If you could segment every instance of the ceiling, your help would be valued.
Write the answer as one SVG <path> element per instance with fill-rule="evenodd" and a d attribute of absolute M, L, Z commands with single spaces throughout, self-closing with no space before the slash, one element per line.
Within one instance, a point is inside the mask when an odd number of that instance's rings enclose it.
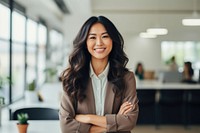
<path fill-rule="evenodd" d="M 138 34 L 141 32 L 146 30 L 147 28 L 159 26 L 161 27 L 165 27 L 169 29 L 169 34 L 171 33 L 190 32 L 195 32 L 195 31 L 200 33 L 200 28 L 194 27 L 184 27 L 181 22 L 182 18 L 185 18 L 191 16 L 193 11 L 195 10 L 200 11 L 200 0 L 146 0 L 91 0 L 92 13 L 95 15 L 106 15 L 116 23 L 120 29 L 124 34 L 134 34 L 134 33 Z M 199 17 L 200 19 L 200 15 L 199 13 Z"/>
<path fill-rule="evenodd" d="M 70 15 L 98 15 L 96 16 L 102 15 L 106 16 L 113 21 L 113 22 L 123 34 L 130 35 L 134 34 L 138 34 L 143 31 L 144 31 L 148 28 L 157 26 L 162 27 L 168 28 L 170 34 L 185 33 L 185 32 L 189 33 L 191 32 L 196 33 L 200 33 L 200 28 L 194 27 L 188 27 L 182 26 L 181 22 L 182 18 L 191 17 L 194 10 L 198 11 L 200 18 L 200 0 L 64 0 L 64 1 L 69 9 L 70 14 L 63 14 L 54 3 L 54 0 L 15 0 L 21 3 L 27 5 L 31 8 L 37 9 L 45 7 L 51 10 L 52 14 L 56 15 L 59 20 L 63 20 L 61 19 L 67 17 Z"/>

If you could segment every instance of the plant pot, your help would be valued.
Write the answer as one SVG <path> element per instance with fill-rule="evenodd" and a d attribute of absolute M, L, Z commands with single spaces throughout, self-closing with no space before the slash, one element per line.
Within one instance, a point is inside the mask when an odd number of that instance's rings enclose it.
<path fill-rule="evenodd" d="M 17 123 L 17 125 L 19 133 L 27 133 L 27 129 L 29 124 L 21 124 Z"/>
<path fill-rule="evenodd" d="M 28 91 L 28 89 L 25 93 L 26 102 L 29 103 L 34 103 L 38 102 L 38 96 L 36 91 Z"/>

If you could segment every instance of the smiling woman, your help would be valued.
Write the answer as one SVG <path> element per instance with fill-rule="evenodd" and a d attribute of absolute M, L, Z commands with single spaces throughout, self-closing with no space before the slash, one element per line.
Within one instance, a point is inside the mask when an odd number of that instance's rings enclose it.
<path fill-rule="evenodd" d="M 63 133 L 68 132 L 88 132 L 92 133 L 101 132 L 123 132 L 130 133 L 130 132 L 136 124 L 138 113 L 138 101 L 136 93 L 136 86 L 134 74 L 127 69 L 126 66 L 128 59 L 123 50 L 124 41 L 121 35 L 112 22 L 105 17 L 101 16 L 97 17 L 91 17 L 84 23 L 74 41 L 74 49 L 69 59 L 70 66 L 62 73 L 63 91 L 63 95 L 61 100 L 60 117 L 61 129 Z"/>
<path fill-rule="evenodd" d="M 87 40 L 87 48 L 89 52 L 91 55 L 91 63 L 93 64 L 93 68 L 93 69 L 96 68 L 98 69 L 101 66 L 99 65 L 105 64 L 103 68 L 102 66 L 102 70 L 94 70 L 97 74 L 98 75 L 103 71 L 108 61 L 108 57 L 110 52 L 111 52 L 112 48 L 112 40 L 109 35 L 106 31 L 105 27 L 100 23 L 97 23 L 93 25 L 90 30 L 89 33 Z M 98 65 L 96 66 L 94 66 L 94 65 Z"/>

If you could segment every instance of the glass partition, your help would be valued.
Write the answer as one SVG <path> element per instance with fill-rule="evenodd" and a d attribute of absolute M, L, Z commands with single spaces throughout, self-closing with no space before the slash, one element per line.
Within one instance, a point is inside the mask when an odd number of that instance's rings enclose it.
<path fill-rule="evenodd" d="M 46 51 L 47 35 L 47 30 L 46 26 L 45 26 L 41 24 L 39 24 L 38 29 L 38 66 L 37 64 L 38 72 L 38 83 L 39 87 L 41 85 L 45 82 L 46 77 L 44 71 L 46 67 Z"/>
<path fill-rule="evenodd" d="M 0 4 L 0 38 L 7 40 L 9 40 L 10 32 L 10 12 L 9 8 L 6 7 Z"/>
<path fill-rule="evenodd" d="M 25 78 L 25 54 L 24 56 L 25 45 L 14 43 L 12 49 L 13 47 L 12 62 L 12 100 L 14 101 L 18 99 L 19 98 L 23 97 L 24 92 Z"/>
<path fill-rule="evenodd" d="M 23 97 L 24 93 L 25 79 L 25 26 L 26 20 L 25 16 L 15 11 L 14 10 L 12 16 L 13 20 L 12 27 L 13 28 L 12 33 L 13 40 L 12 45 L 12 83 L 12 101 L 14 101 L 18 99 Z"/>

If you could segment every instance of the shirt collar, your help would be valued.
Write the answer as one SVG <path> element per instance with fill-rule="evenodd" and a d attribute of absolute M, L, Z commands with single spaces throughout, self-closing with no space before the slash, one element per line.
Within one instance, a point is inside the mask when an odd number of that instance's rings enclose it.
<path fill-rule="evenodd" d="M 106 67 L 102 73 L 97 76 L 94 72 L 91 62 L 90 63 L 90 77 L 96 76 L 94 77 L 99 77 L 99 78 L 107 76 L 109 71 L 109 66 L 110 66 L 109 62 L 108 62 Z"/>

